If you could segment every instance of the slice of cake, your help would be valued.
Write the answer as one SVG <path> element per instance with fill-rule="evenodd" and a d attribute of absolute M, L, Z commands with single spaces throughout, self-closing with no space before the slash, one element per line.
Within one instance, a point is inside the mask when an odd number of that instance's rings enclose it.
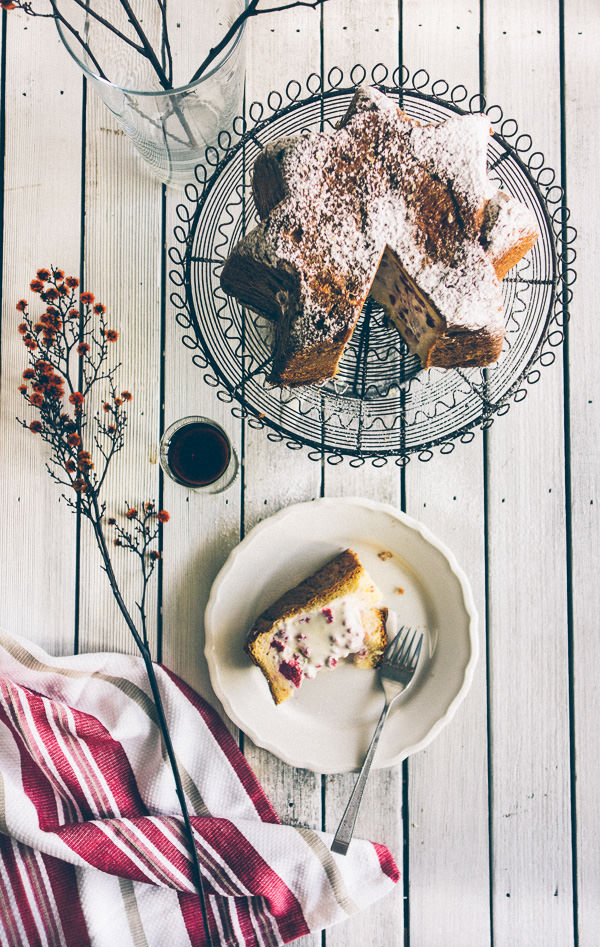
<path fill-rule="evenodd" d="M 376 89 L 359 88 L 337 129 L 284 138 L 268 144 L 254 162 L 253 191 L 261 222 L 234 247 L 222 271 L 221 282 L 224 290 L 274 322 L 273 383 L 292 386 L 324 381 L 333 376 L 369 293 L 383 306 L 413 352 L 418 354 L 424 367 L 486 366 L 498 359 L 505 335 L 500 280 L 534 243 L 539 231 L 530 209 L 497 189 L 489 180 L 486 167 L 490 125 L 485 115 L 457 115 L 438 125 L 421 125 Z"/>
<path fill-rule="evenodd" d="M 379 662 L 386 645 L 386 628 L 387 609 L 380 606 L 381 594 L 353 551 L 348 548 L 302 582 L 281 596 L 256 619 L 248 635 L 246 651 L 266 677 L 275 703 L 279 704 L 291 696 L 306 678 L 314 678 L 320 671 L 334 669 L 339 661 L 351 656 L 356 668 L 374 668 Z"/>

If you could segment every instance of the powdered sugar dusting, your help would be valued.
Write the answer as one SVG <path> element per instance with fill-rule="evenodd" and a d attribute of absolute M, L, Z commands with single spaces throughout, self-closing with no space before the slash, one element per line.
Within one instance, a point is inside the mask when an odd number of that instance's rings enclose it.
<path fill-rule="evenodd" d="M 424 126 L 409 117 L 379 91 L 361 87 L 340 127 L 330 132 L 311 133 L 274 142 L 266 147 L 262 159 L 276 161 L 286 197 L 272 209 L 266 220 L 235 248 L 232 255 L 246 253 L 270 266 L 287 267 L 297 275 L 297 293 L 293 301 L 287 291 L 277 294 L 289 351 L 300 351 L 349 334 L 370 289 L 378 300 L 388 292 L 390 284 L 377 276 L 382 256 L 388 266 L 400 266 L 410 279 L 402 291 L 409 294 L 412 280 L 420 292 L 414 310 L 406 316 L 414 331 L 405 336 L 409 345 L 426 338 L 428 346 L 439 331 L 501 327 L 500 288 L 493 267 L 493 254 L 500 254 L 524 222 L 518 202 L 498 203 L 497 212 L 487 215 L 485 240 L 481 240 L 485 207 L 497 194 L 486 173 L 489 121 L 481 115 L 456 116 L 439 125 Z M 423 333 L 414 322 L 427 319 Z"/>
<path fill-rule="evenodd" d="M 448 181 L 456 196 L 468 211 L 475 213 L 482 208 L 482 203 L 496 192 L 487 175 L 486 166 L 487 147 L 491 130 L 489 122 L 483 115 L 473 114 L 453 117 L 437 126 L 416 126 L 411 132 L 411 144 L 416 158 L 432 173 Z"/>
<path fill-rule="evenodd" d="M 454 200 L 460 204 L 462 232 L 467 216 L 471 222 L 492 189 L 485 172 L 488 123 L 480 115 L 458 117 L 438 126 L 420 126 L 407 119 L 391 101 L 377 92 L 374 96 L 361 89 L 360 101 L 365 107 L 354 114 L 345 126 L 331 133 L 316 133 L 286 142 L 282 166 L 289 197 L 271 213 L 266 244 L 277 258 L 285 260 L 299 272 L 304 303 L 292 331 L 302 346 L 338 332 L 349 313 L 367 294 L 386 245 L 392 248 L 413 279 L 418 281 L 428 269 L 425 292 L 435 295 L 435 303 L 450 324 L 459 308 L 457 297 L 460 292 L 469 296 L 474 326 L 496 317 L 498 296 L 485 285 L 487 275 L 480 266 L 472 274 L 464 264 L 467 257 L 459 253 L 460 265 L 442 264 L 432 256 L 419 223 L 428 210 L 423 206 L 428 195 L 419 192 L 411 203 L 410 197 L 434 172 L 447 190 L 451 184 Z M 351 299 L 351 305 L 337 309 L 333 291 L 323 306 L 323 280 L 344 299 Z M 461 324 L 468 324 L 468 316 L 462 307 Z M 282 142 L 269 146 L 281 148 Z"/>
<path fill-rule="evenodd" d="M 475 242 L 465 245 L 457 255 L 453 267 L 449 268 L 435 263 L 420 272 L 418 281 L 421 289 L 431 300 L 435 307 L 445 312 L 455 328 L 475 331 L 483 328 L 494 329 L 499 328 L 503 325 L 500 285 L 490 261 L 479 243 Z M 472 289 L 475 284 L 478 296 L 473 296 Z"/>
<path fill-rule="evenodd" d="M 538 229 L 534 214 L 530 209 L 504 192 L 497 191 L 486 207 L 486 218 L 482 232 L 482 241 L 493 260 L 502 258 L 524 234 L 538 234 Z"/>

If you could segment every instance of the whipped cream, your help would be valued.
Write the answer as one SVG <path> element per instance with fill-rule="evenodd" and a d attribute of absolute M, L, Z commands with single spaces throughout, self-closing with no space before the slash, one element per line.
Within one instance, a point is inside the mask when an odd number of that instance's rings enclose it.
<path fill-rule="evenodd" d="M 322 668 L 334 668 L 339 661 L 351 654 L 357 654 L 362 657 L 366 657 L 365 634 L 356 600 L 351 596 L 336 599 L 328 606 L 305 613 L 293 616 L 279 624 L 271 639 L 270 648 L 277 657 L 280 672 L 297 688 L 305 677 L 313 679 Z"/>

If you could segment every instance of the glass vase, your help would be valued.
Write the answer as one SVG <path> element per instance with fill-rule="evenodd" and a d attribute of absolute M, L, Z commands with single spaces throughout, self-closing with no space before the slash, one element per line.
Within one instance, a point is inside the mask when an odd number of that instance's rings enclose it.
<path fill-rule="evenodd" d="M 216 145 L 220 131 L 231 129 L 234 118 L 241 114 L 244 77 L 244 23 L 239 27 L 199 77 L 194 76 L 212 49 L 222 42 L 249 0 L 202 0 L 165 4 L 158 0 L 93 0 L 83 6 L 70 0 L 62 0 L 56 5 L 66 22 L 56 21 L 61 40 L 153 174 L 166 184 L 180 188 L 193 179 L 195 166 L 204 159 L 206 148 Z M 168 19 L 163 19 L 163 10 L 168 9 Z"/>

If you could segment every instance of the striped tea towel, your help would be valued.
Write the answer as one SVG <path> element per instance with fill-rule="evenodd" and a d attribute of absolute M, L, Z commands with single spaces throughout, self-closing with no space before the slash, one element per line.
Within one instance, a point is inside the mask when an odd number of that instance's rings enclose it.
<path fill-rule="evenodd" d="M 92 654 L 55 658 L 24 640 L 0 633 L 0 945 L 86 945 L 171 947 L 206 944 L 198 894 L 194 890 L 172 773 L 165 759 L 144 665 L 140 658 L 114 654 Z M 217 714 L 180 680 L 158 665 L 156 673 L 190 811 L 204 881 L 212 945 L 278 945 L 339 922 L 392 889 L 399 876 L 395 863 L 386 847 L 355 839 L 346 857 L 330 853 L 330 835 L 281 824 L 236 744 Z"/>

